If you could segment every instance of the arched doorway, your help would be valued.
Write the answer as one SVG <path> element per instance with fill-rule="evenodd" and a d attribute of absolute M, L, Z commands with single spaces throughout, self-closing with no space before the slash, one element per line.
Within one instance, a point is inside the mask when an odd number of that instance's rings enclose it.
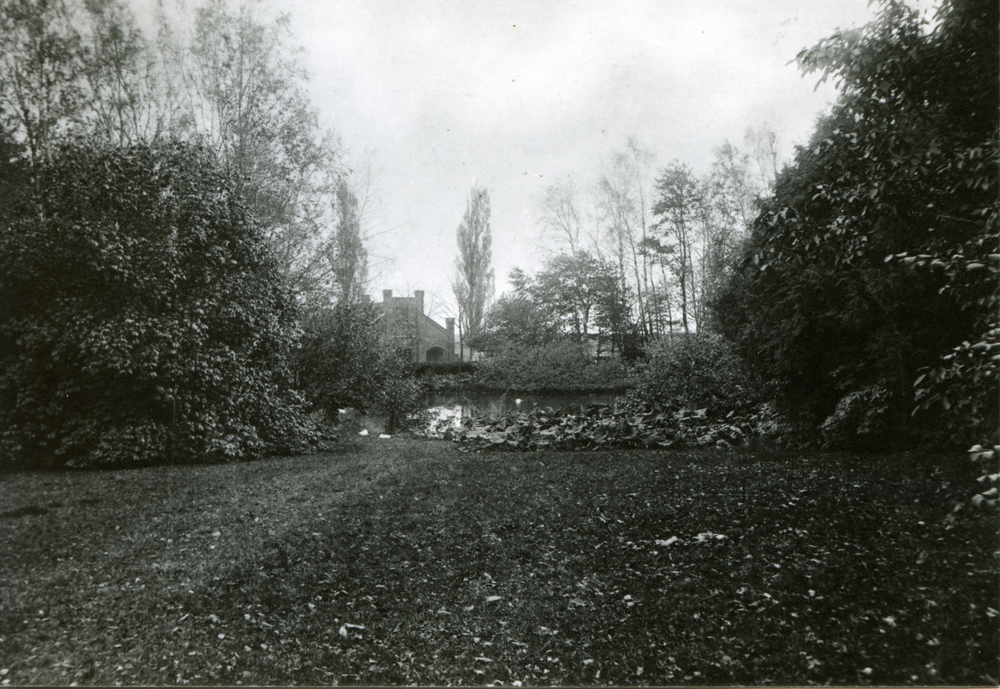
<path fill-rule="evenodd" d="M 442 347 L 434 346 L 427 349 L 426 354 L 426 361 L 432 363 L 440 363 L 445 361 L 445 351 Z"/>

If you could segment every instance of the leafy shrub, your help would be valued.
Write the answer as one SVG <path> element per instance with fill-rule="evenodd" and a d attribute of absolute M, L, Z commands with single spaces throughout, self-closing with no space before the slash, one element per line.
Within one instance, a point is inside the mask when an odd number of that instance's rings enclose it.
<path fill-rule="evenodd" d="M 859 449 L 879 449 L 888 443 L 901 425 L 897 418 L 900 405 L 894 403 L 890 392 L 879 385 L 872 385 L 844 396 L 838 403 L 833 413 L 819 426 L 824 445 L 830 448 Z"/>
<path fill-rule="evenodd" d="M 1000 468 L 997 461 L 1000 456 L 1000 445 L 984 446 L 977 444 L 970 448 L 968 452 L 975 472 L 979 475 L 977 479 L 977 493 L 970 499 L 975 507 L 989 507 L 996 508 L 1000 503 Z"/>
<path fill-rule="evenodd" d="M 715 447 L 722 450 L 756 439 L 757 433 L 753 418 L 730 414 L 724 419 L 710 421 L 705 410 L 682 410 L 674 412 L 650 411 L 635 411 L 613 408 L 607 405 L 594 404 L 577 414 L 544 408 L 534 408 L 526 412 L 512 412 L 496 417 L 472 417 L 440 415 L 423 415 L 424 427 L 416 433 L 425 437 L 449 439 L 483 448 L 524 450 L 555 449 L 560 450 L 630 448 L 641 447 L 650 448 Z"/>
<path fill-rule="evenodd" d="M 941 0 L 931 31 L 906 3 L 884 1 L 873 22 L 858 31 L 838 32 L 798 56 L 802 69 L 839 82 L 842 96 L 775 182 L 774 195 L 763 202 L 739 262 L 714 305 L 717 324 L 762 378 L 774 385 L 783 407 L 818 427 L 829 418 L 828 432 L 853 417 L 858 423 L 899 421 L 898 437 L 907 439 L 914 381 L 925 371 L 917 386 L 918 404 L 934 414 L 921 414 L 922 441 L 976 442 L 984 439 L 973 431 L 982 421 L 996 429 L 996 372 L 973 362 L 977 345 L 960 346 L 963 341 L 976 342 L 996 318 L 1000 253 L 997 230 L 1000 201 L 998 169 L 1000 4 L 987 0 Z M 872 417 L 864 411 L 864 396 L 870 404 L 895 406 Z M 874 400 L 874 385 L 892 393 L 887 399 Z"/>
<path fill-rule="evenodd" d="M 693 409 L 705 408 L 714 416 L 731 412 L 748 413 L 761 402 L 759 387 L 742 361 L 720 336 L 696 334 L 659 339 L 648 346 L 646 360 L 635 368 L 631 376 L 632 388 L 628 394 L 628 401 L 644 405 L 652 405 L 664 410 Z"/>
<path fill-rule="evenodd" d="M 918 406 L 915 414 L 930 428 L 943 429 L 939 435 L 945 436 L 952 445 L 967 447 L 972 442 L 986 438 L 992 443 L 1000 443 L 1000 396 L 998 386 L 1000 379 L 1000 327 L 993 327 L 975 344 L 964 342 L 942 358 L 940 366 L 925 369 L 915 382 L 915 398 Z"/>
<path fill-rule="evenodd" d="M 484 358 L 480 363 L 475 380 L 478 386 L 489 389 L 510 390 L 521 392 L 574 392 L 623 389 L 627 384 L 627 375 L 624 365 L 617 359 L 593 360 L 586 346 L 567 340 L 562 340 L 546 345 L 519 347 L 508 346 Z"/>
<path fill-rule="evenodd" d="M 35 168 L 15 167 L 2 197 L 2 236 L 0 240 L 0 397 L 0 449 L 10 466 L 86 466 L 242 459 L 257 456 L 269 447 L 291 447 L 309 440 L 301 415 L 301 400 L 290 388 L 286 359 L 295 335 L 295 311 L 257 226 L 230 192 L 211 155 L 193 146 L 171 145 L 122 149 L 100 146 L 69 145 Z"/>
<path fill-rule="evenodd" d="M 419 382 L 403 374 L 407 362 L 396 353 L 384 350 L 378 360 L 378 370 L 377 377 L 381 381 L 374 396 L 368 400 L 367 410 L 385 416 L 386 420 L 385 432 L 393 433 L 406 426 L 408 416 L 418 410 L 423 388 Z"/>
<path fill-rule="evenodd" d="M 303 333 L 295 360 L 296 377 L 299 386 L 311 403 L 325 410 L 330 418 L 336 418 L 339 409 L 351 407 L 367 413 L 385 414 L 388 418 L 388 430 L 401 423 L 416 407 L 423 387 L 409 376 L 410 364 L 383 344 L 379 331 L 375 324 L 376 314 L 373 305 L 364 303 L 338 305 L 327 309 L 314 309 L 303 318 Z"/>

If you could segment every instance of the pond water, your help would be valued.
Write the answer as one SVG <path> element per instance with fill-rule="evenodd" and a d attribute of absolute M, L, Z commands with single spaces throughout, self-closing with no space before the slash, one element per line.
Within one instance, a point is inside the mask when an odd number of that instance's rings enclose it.
<path fill-rule="evenodd" d="M 591 404 L 601 404 L 614 405 L 619 396 L 614 393 L 586 394 L 522 394 L 486 392 L 434 392 L 426 394 L 422 402 L 425 408 L 446 408 L 464 416 L 497 416 L 516 411 L 529 411 L 533 408 L 541 408 L 550 407 L 555 410 L 577 411 Z"/>
<path fill-rule="evenodd" d="M 486 392 L 452 392 L 428 392 L 421 401 L 423 408 L 436 411 L 439 418 L 459 419 L 465 417 L 500 416 L 507 413 L 548 407 L 567 412 L 577 412 L 591 404 L 605 404 L 613 406 L 619 397 L 617 393 L 587 394 L 521 394 Z M 340 420 L 349 422 L 349 426 L 354 427 L 368 435 L 378 435 L 386 430 L 386 418 L 378 415 L 359 415 L 351 411 Z"/>

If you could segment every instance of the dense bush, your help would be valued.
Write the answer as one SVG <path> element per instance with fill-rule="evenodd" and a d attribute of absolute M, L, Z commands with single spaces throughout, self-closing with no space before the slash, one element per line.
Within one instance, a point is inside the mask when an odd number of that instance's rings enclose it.
<path fill-rule="evenodd" d="M 740 358 L 735 355 L 725 340 L 715 335 L 690 334 L 663 338 L 647 346 L 647 357 L 633 370 L 630 380 L 632 387 L 628 395 L 629 401 L 655 406 L 663 410 L 696 409 L 706 408 L 711 415 L 723 415 L 730 412 L 747 413 L 762 401 L 760 388 Z"/>
<path fill-rule="evenodd" d="M 7 174 L 0 241 L 0 398 L 0 444 L 7 464 L 18 467 L 115 465 L 158 462 L 234 460 L 258 455 L 270 446 L 289 451 L 309 439 L 297 396 L 289 387 L 286 358 L 295 336 L 295 314 L 258 228 L 229 190 L 211 155 L 195 147 L 178 144 L 124 149 L 70 144 L 34 168 L 15 165 Z"/>
<path fill-rule="evenodd" d="M 901 407 L 892 397 L 892 393 L 880 385 L 875 384 L 844 396 L 838 403 L 833 412 L 820 426 L 823 442 L 827 447 L 863 450 L 888 449 L 902 425 L 901 421 L 895 417 L 899 415 Z"/>
<path fill-rule="evenodd" d="M 601 390 L 621 390 L 627 386 L 627 375 L 625 367 L 618 359 L 608 359 L 594 360 L 586 346 L 575 343 L 567 339 L 543 345 L 520 347 L 509 346 L 493 353 L 481 361 L 475 379 L 476 385 L 486 389 L 509 390 L 520 392 L 577 392 Z"/>
<path fill-rule="evenodd" d="M 416 408 L 421 391 L 421 384 L 407 375 L 411 368 L 405 359 L 385 346 L 376 325 L 376 312 L 372 303 L 339 304 L 333 308 L 311 310 L 303 319 L 303 332 L 295 362 L 297 384 L 310 402 L 326 411 L 331 418 L 336 418 L 338 410 L 349 407 L 368 413 L 385 414 L 388 419 L 387 430 L 391 430 Z"/>
<path fill-rule="evenodd" d="M 842 93 L 831 113 L 820 120 L 812 138 L 777 179 L 774 194 L 754 223 L 743 260 L 715 304 L 718 325 L 763 379 L 775 384 L 784 410 L 796 413 L 824 434 L 826 442 L 853 441 L 856 434 L 901 438 L 926 446 L 929 441 L 967 446 L 997 432 L 996 367 L 990 353 L 996 338 L 1000 260 L 997 230 L 1000 195 L 997 161 L 1000 114 L 1000 7 L 995 0 L 941 0 L 932 30 L 905 3 L 883 1 L 874 21 L 862 29 L 839 32 L 798 56 L 803 69 L 837 81 Z"/>

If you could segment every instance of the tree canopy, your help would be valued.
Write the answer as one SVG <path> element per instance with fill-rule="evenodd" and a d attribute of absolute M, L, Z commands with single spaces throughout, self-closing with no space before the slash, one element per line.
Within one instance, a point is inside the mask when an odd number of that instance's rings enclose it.
<path fill-rule="evenodd" d="M 255 215 L 286 282 L 302 300 L 328 299 L 337 286 L 329 256 L 340 248 L 336 240 L 337 218 L 351 211 L 339 209 L 338 185 L 350 175 L 339 138 L 332 131 L 321 131 L 306 89 L 308 77 L 292 38 L 289 16 L 266 17 L 259 4 L 249 3 L 234 10 L 219 0 L 211 0 L 187 15 L 156 10 L 156 38 L 144 36 L 126 0 L 3 0 L 0 4 L 0 125 L 21 158 L 39 162 L 72 137 L 84 137 L 117 145 L 154 144 L 179 140 L 211 146 L 231 187 Z"/>

